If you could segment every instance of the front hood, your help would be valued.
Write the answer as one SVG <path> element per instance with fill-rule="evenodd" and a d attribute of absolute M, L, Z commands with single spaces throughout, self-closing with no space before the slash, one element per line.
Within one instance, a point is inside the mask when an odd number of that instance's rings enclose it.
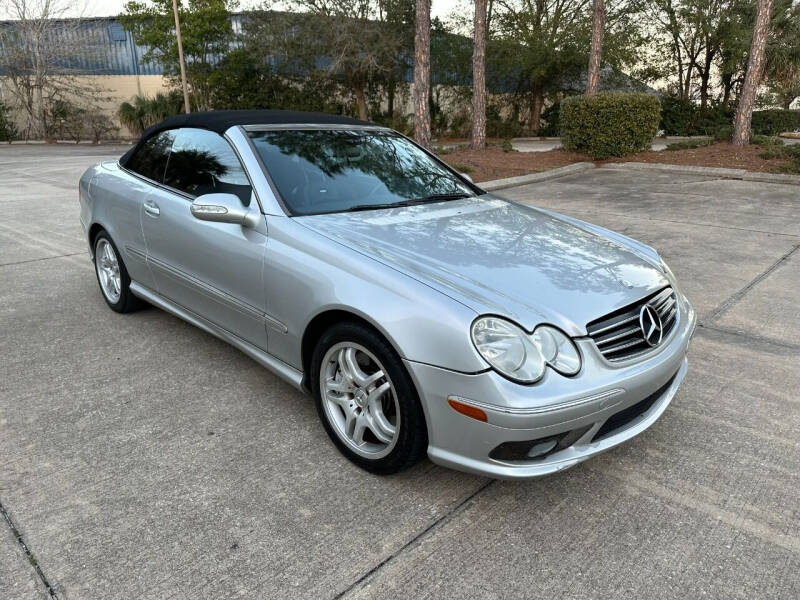
<path fill-rule="evenodd" d="M 635 301 L 668 284 L 668 280 L 654 261 L 623 242 L 606 237 L 553 214 L 486 195 L 450 202 L 371 211 L 319 215 L 295 218 L 299 223 L 425 283 L 473 309 L 478 314 L 498 314 L 512 319 L 529 331 L 542 322 L 553 323 L 572 335 L 586 335 L 586 323 Z"/>

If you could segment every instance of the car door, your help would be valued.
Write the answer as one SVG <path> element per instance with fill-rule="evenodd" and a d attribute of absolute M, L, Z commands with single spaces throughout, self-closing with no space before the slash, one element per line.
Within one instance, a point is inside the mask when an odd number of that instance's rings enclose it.
<path fill-rule="evenodd" d="M 154 286 L 152 273 L 146 262 L 146 248 L 141 223 L 144 203 L 162 181 L 175 133 L 174 131 L 164 131 L 150 138 L 136 151 L 119 171 L 102 171 L 94 183 L 95 188 L 102 189 L 107 201 L 108 222 L 114 226 L 110 231 L 117 247 L 122 254 L 130 278 L 137 283 L 149 288 Z"/>
<path fill-rule="evenodd" d="M 250 183 L 243 167 L 229 143 L 217 133 L 200 129 L 184 128 L 177 131 L 166 166 L 163 185 L 145 199 L 142 222 L 147 251 L 147 257 L 159 294 L 259 348 L 266 349 L 266 331 L 264 317 L 266 302 L 263 281 L 263 263 L 267 238 L 265 227 L 250 228 L 237 224 L 221 223 L 199 220 L 190 213 L 192 199 L 207 193 L 223 192 L 236 194 L 244 206 L 258 207 Z"/>

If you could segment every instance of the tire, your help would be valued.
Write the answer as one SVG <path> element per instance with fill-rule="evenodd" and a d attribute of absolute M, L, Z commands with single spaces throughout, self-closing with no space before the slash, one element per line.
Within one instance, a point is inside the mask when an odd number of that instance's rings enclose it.
<path fill-rule="evenodd" d="M 312 389 L 320 418 L 331 440 L 346 457 L 360 467 L 374 474 L 386 475 L 398 472 L 415 464 L 425 455 L 428 443 L 425 419 L 416 389 L 399 356 L 384 338 L 368 326 L 353 322 L 343 322 L 333 326 L 322 335 L 313 352 L 310 372 Z"/>
<path fill-rule="evenodd" d="M 130 290 L 130 278 L 117 248 L 106 231 L 101 231 L 94 240 L 94 256 L 95 272 L 102 295 L 108 306 L 117 313 L 127 313 L 141 308 L 143 304 Z"/>

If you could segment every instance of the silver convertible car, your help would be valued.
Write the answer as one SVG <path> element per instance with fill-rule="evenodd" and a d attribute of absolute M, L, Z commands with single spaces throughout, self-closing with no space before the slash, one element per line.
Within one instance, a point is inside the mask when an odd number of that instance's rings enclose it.
<path fill-rule="evenodd" d="M 104 162 L 88 170 L 80 180 L 80 216 L 102 293 L 109 308 L 122 314 L 149 302 L 223 339 L 298 388 L 312 394 L 328 436 L 346 457 L 372 473 L 394 473 L 417 462 L 424 454 L 440 465 L 498 478 L 527 478 L 558 472 L 634 437 L 655 423 L 673 398 L 687 370 L 686 356 L 697 316 L 666 265 L 652 247 L 576 219 L 494 197 L 405 137 L 385 127 L 333 115 L 271 111 L 219 111 L 173 117 L 153 127 L 117 162 Z"/>

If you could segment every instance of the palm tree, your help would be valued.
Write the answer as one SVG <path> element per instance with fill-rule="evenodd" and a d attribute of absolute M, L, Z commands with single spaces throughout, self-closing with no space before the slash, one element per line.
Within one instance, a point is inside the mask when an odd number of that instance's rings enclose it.
<path fill-rule="evenodd" d="M 593 9 L 592 34 L 589 62 L 586 94 L 589 95 L 596 93 L 599 86 L 599 80 L 606 15 L 604 0 L 593 0 Z"/>
<path fill-rule="evenodd" d="M 474 25 L 473 74 L 473 119 L 471 149 L 482 149 L 486 147 L 486 106 L 487 100 L 485 59 L 486 58 L 487 14 L 488 0 L 475 0 Z"/>
<path fill-rule="evenodd" d="M 744 146 L 749 144 L 752 115 L 758 87 L 761 82 L 764 73 L 766 61 L 766 47 L 768 38 L 773 5 L 773 0 L 757 0 L 756 17 L 748 64 L 734 119 L 733 145 Z"/>
<path fill-rule="evenodd" d="M 417 143 L 426 148 L 430 148 L 431 142 L 431 132 L 429 98 L 430 88 L 430 4 L 431 0 L 416 0 L 416 21 L 414 67 L 414 106 L 415 110 L 414 129 L 414 138 Z"/>

